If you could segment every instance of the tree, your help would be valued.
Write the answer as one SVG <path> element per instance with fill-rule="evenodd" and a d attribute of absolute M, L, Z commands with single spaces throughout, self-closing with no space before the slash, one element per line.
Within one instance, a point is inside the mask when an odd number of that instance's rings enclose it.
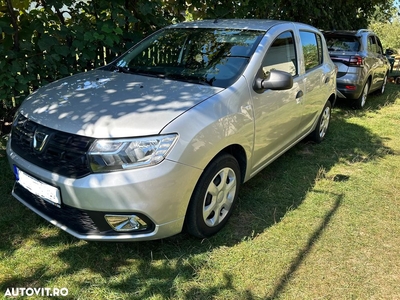
<path fill-rule="evenodd" d="M 311 2 L 306 0 L 266 0 L 260 1 L 256 0 L 228 1 L 223 0 L 211 2 L 204 0 L 186 0 L 188 12 L 196 19 L 223 17 L 238 18 L 250 18 L 271 19 L 288 20 L 301 22 L 309 24 L 321 29 L 329 30 L 336 29 L 355 29 L 366 28 L 368 25 L 368 19 L 372 17 L 377 9 L 383 12 L 390 10 L 393 6 L 394 0 L 371 0 L 367 1 L 345 0 L 315 0 Z"/>
<path fill-rule="evenodd" d="M 395 50 L 398 54 L 400 51 L 400 22 L 399 18 L 395 18 L 390 22 L 371 22 L 369 28 L 375 32 L 379 37 L 382 43 L 385 48 L 389 48 Z"/>
<path fill-rule="evenodd" d="M 369 28 L 375 32 L 380 38 L 382 43 L 385 48 L 389 48 L 395 50 L 398 54 L 400 51 L 400 25 L 399 8 L 393 6 L 390 10 L 384 11 L 378 8 L 370 20 Z"/>

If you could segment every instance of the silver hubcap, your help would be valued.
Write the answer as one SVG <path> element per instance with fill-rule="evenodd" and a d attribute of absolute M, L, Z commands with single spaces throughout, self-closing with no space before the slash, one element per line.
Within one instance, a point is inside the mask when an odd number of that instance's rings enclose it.
<path fill-rule="evenodd" d="M 319 130 L 319 134 L 320 138 L 323 138 L 325 135 L 327 131 L 329 125 L 330 119 L 330 108 L 328 107 L 326 107 L 323 112 L 322 116 L 321 117 L 321 121 Z"/>
<path fill-rule="evenodd" d="M 207 190 L 203 204 L 203 219 L 207 226 L 212 227 L 216 226 L 226 217 L 232 206 L 236 191 L 236 187 L 237 181 L 235 172 L 230 168 L 224 168 L 218 172 L 210 183 Z"/>

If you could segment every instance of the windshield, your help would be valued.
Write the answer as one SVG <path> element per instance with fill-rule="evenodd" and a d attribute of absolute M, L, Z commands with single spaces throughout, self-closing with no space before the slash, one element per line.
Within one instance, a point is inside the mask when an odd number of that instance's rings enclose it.
<path fill-rule="evenodd" d="M 237 80 L 242 73 L 264 33 L 260 31 L 220 29 L 192 28 L 170 28 L 157 32 L 138 44 L 110 65 L 114 71 L 178 80 L 221 87 L 227 87 Z"/>

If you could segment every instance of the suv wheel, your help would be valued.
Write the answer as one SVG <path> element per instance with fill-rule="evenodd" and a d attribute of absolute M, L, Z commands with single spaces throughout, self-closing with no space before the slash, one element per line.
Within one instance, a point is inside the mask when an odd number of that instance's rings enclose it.
<path fill-rule="evenodd" d="M 387 82 L 387 78 L 388 78 L 387 74 L 386 74 L 383 81 L 380 91 L 380 94 L 384 94 Z"/>
<path fill-rule="evenodd" d="M 233 208 L 239 192 L 241 174 L 239 165 L 236 159 L 232 156 L 228 154 L 223 154 L 214 159 L 209 166 L 205 169 L 196 186 L 189 204 L 186 219 L 186 229 L 189 234 L 201 238 L 207 238 L 218 232 L 226 223 L 232 213 Z"/>
<path fill-rule="evenodd" d="M 367 81 L 360 96 L 355 102 L 355 104 L 356 108 L 360 109 L 364 107 L 366 102 L 369 90 L 369 81 Z"/>

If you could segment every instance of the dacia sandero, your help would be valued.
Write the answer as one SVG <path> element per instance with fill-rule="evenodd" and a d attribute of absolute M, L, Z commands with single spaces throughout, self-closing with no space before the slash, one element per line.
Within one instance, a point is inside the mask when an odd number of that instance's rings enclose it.
<path fill-rule="evenodd" d="M 310 137 L 317 142 L 322 141 L 326 135 L 331 117 L 331 110 L 336 98 L 336 69 L 329 56 L 324 37 L 320 31 L 308 25 L 286 21 L 234 20 L 207 20 L 175 24 L 157 31 L 140 42 L 114 61 L 100 68 L 56 81 L 40 88 L 27 97 L 19 108 L 14 120 L 7 146 L 9 162 L 16 179 L 12 195 L 31 210 L 56 226 L 80 239 L 96 241 L 137 241 L 163 238 L 177 234 L 184 230 L 195 237 L 207 238 L 221 230 L 231 215 L 238 198 L 240 186 L 305 137 Z"/>

